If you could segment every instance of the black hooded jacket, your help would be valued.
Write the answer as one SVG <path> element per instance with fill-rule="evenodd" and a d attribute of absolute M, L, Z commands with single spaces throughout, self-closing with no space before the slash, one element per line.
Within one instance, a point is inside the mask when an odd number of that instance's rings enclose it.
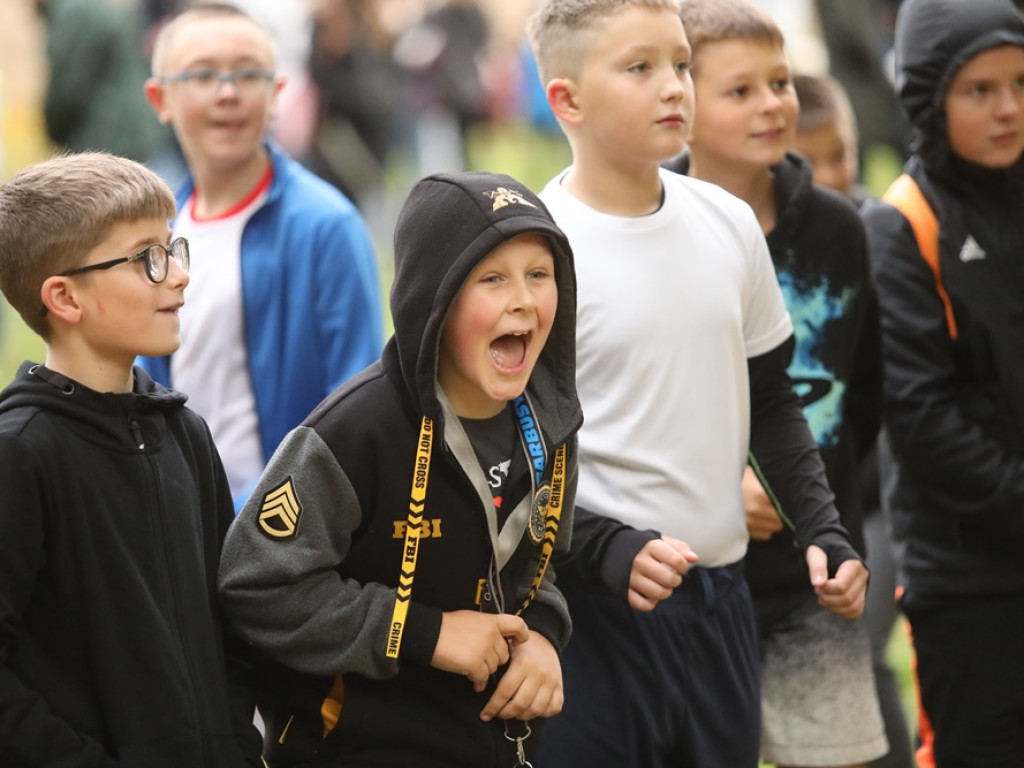
<path fill-rule="evenodd" d="M 224 633 L 215 591 L 220 544 L 234 513 L 227 482 L 205 423 L 183 406 L 185 396 L 154 384 L 141 369 L 135 369 L 135 393 L 99 394 L 43 367 L 26 363 L 0 397 L 0 763 L 6 767 L 121 768 L 228 768 L 259 764 L 259 735 L 252 723 L 254 700 L 240 641 Z"/>
<path fill-rule="evenodd" d="M 466 278 L 490 252 L 519 233 L 540 233 L 551 243 L 559 297 L 552 331 L 525 390 L 547 451 L 544 479 L 550 478 L 556 446 L 567 443 L 567 486 L 554 549 L 566 550 L 570 538 L 576 462 L 575 435 L 583 419 L 575 390 L 575 281 L 570 246 L 535 195 L 509 177 L 484 173 L 431 176 L 414 186 L 395 228 L 395 277 L 390 301 L 395 331 L 378 362 L 331 394 L 280 446 L 227 538 L 221 569 L 221 592 L 227 608 L 246 636 L 276 661 L 274 687 L 260 705 L 267 727 L 267 760 L 274 766 L 300 764 L 315 754 L 336 756 L 345 765 L 481 766 L 514 764 L 515 744 L 504 737 L 502 720 L 484 724 L 478 717 L 497 682 L 478 694 L 467 679 L 429 667 L 439 634 L 443 611 L 496 609 L 491 603 L 480 604 L 481 589 L 504 595 L 504 612 L 518 610 L 538 572 L 540 547 L 515 524 L 498 581 L 488 580 L 494 549 L 487 525 L 496 513 L 480 465 L 457 417 L 437 384 L 439 347 L 446 318 Z M 421 477 L 427 486 L 423 512 L 430 534 L 421 534 L 408 612 L 396 659 L 387 656 L 401 574 L 411 487 Z M 536 595 L 520 615 L 560 650 L 571 631 L 568 610 L 548 568 Z M 529 507 L 534 496 L 533 477 L 526 471 L 508 479 L 501 515 Z M 433 445 L 427 466 L 416 458 L 424 416 L 432 420 Z M 290 521 L 281 529 L 281 505 L 287 506 Z M 323 718 L 327 702 L 341 718 Z M 538 741 L 527 739 L 527 755 Z"/>
<path fill-rule="evenodd" d="M 795 330 L 796 346 L 789 371 L 822 458 L 840 518 L 859 554 L 864 555 L 863 531 L 864 500 L 859 478 L 860 464 L 873 445 L 880 427 L 882 388 L 881 351 L 877 299 L 869 271 L 865 234 L 854 205 L 839 194 L 812 184 L 812 167 L 801 155 L 790 153 L 773 168 L 777 221 L 766 239 Z M 791 530 L 785 529 L 767 541 L 751 541 L 746 560 L 747 577 L 755 596 L 795 590 L 810 591 L 805 560 L 795 547 Z"/>
<path fill-rule="evenodd" d="M 941 278 L 950 299 L 958 330 L 955 341 L 950 335 L 932 271 L 923 259 L 908 221 L 894 208 L 882 202 L 869 203 L 863 211 L 881 309 L 885 362 L 886 424 L 899 467 L 890 503 L 900 534 L 908 540 L 905 561 L 908 591 L 923 595 L 1024 593 L 1024 314 L 1024 160 L 1006 169 L 983 168 L 953 154 L 947 140 L 943 105 L 950 82 L 966 61 L 982 52 L 1007 44 L 1024 47 L 1024 20 L 1008 0 L 907 0 L 900 11 L 896 51 L 898 93 L 914 130 L 914 154 L 903 169 L 916 181 L 940 222 L 939 251 Z"/>

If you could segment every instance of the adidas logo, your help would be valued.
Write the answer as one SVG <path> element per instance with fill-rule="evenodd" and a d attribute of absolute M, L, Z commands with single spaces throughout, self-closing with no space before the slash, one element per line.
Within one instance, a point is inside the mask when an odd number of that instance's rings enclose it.
<path fill-rule="evenodd" d="M 974 261 L 987 259 L 987 254 L 972 236 L 968 235 L 960 251 L 959 256 L 960 260 L 965 263 Z"/>

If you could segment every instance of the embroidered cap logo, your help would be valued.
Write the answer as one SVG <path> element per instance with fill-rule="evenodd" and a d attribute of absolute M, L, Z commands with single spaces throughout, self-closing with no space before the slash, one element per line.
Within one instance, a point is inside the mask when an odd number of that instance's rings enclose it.
<path fill-rule="evenodd" d="M 493 201 L 492 212 L 507 206 L 517 204 L 525 205 L 532 208 L 536 208 L 536 205 L 526 200 L 522 193 L 502 187 L 498 187 L 491 191 L 482 193 Z"/>

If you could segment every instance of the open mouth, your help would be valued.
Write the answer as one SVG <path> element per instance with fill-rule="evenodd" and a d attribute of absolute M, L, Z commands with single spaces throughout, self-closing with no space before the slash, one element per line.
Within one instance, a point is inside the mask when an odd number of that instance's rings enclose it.
<path fill-rule="evenodd" d="M 523 332 L 506 334 L 492 341 L 490 345 L 490 352 L 492 360 L 499 370 L 506 373 L 513 373 L 522 368 L 526 360 L 532 337 L 532 332 Z"/>

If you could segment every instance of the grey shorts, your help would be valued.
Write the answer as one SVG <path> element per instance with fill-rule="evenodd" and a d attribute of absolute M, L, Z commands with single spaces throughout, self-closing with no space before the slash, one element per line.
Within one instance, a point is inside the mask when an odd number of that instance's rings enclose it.
<path fill-rule="evenodd" d="M 862 620 L 846 620 L 820 607 L 812 598 L 776 624 L 769 636 L 762 641 L 763 663 L 762 694 L 762 760 L 784 766 L 845 766 L 864 763 L 886 754 L 888 749 L 874 681 L 868 635 Z"/>

